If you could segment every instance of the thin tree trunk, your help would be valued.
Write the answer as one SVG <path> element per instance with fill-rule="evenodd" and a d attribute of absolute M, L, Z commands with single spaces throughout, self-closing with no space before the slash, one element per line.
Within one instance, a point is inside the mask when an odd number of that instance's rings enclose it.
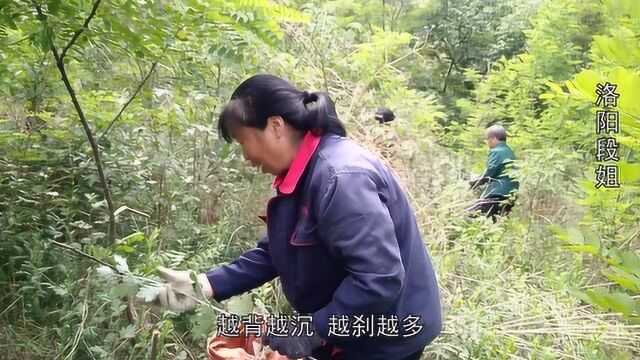
<path fill-rule="evenodd" d="M 383 31 L 386 31 L 385 25 L 386 19 L 386 0 L 382 0 L 382 27 Z"/>
<path fill-rule="evenodd" d="M 453 60 L 452 60 L 446 75 L 442 92 L 443 94 L 447 92 L 446 91 L 448 83 L 449 78 L 455 63 L 454 62 Z"/>
<path fill-rule="evenodd" d="M 64 65 L 64 58 L 67 52 L 86 28 L 88 28 L 89 23 L 95 14 L 99 5 L 102 0 L 96 0 L 92 8 L 90 15 L 86 18 L 82 28 L 76 31 L 68 44 L 63 49 L 62 53 L 58 53 L 52 38 L 49 34 L 49 46 L 56 60 L 56 65 L 60 74 L 84 129 L 92 150 L 98 174 L 103 190 L 108 209 L 109 223 L 109 245 L 115 244 L 116 232 L 116 224 L 114 212 L 115 211 L 107 179 L 105 175 L 99 149 L 90 127 L 71 84 Z M 40 6 L 34 2 L 37 13 L 44 23 L 45 28 L 48 33 L 47 19 Z"/>

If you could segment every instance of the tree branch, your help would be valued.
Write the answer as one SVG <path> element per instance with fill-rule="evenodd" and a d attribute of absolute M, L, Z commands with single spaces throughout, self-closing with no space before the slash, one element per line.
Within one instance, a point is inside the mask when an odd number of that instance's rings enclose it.
<path fill-rule="evenodd" d="M 405 5 L 405 1 L 400 1 L 400 5 L 396 8 L 394 6 L 394 9 L 390 23 L 390 31 L 394 31 L 396 23 L 400 16 Z"/>
<path fill-rule="evenodd" d="M 82 251 L 64 243 L 60 243 L 54 240 L 48 240 L 53 244 L 60 247 L 73 252 L 83 257 L 91 260 L 109 268 L 117 274 L 121 276 L 127 276 L 130 275 L 119 270 L 114 266 Z M 137 320 L 137 313 L 136 313 L 134 301 L 132 297 L 124 297 L 127 302 L 127 306 L 125 315 L 127 320 L 129 324 L 135 324 Z"/>
<path fill-rule="evenodd" d="M 114 266 L 106 262 L 84 252 L 69 245 L 55 241 L 56 240 L 48 240 L 53 244 L 60 247 L 73 252 L 81 256 L 89 259 L 111 269 L 118 274 L 123 275 L 127 275 L 121 272 Z"/>
<path fill-rule="evenodd" d="M 96 0 L 89 15 L 85 20 L 82 27 L 74 32 L 73 36 L 69 42 L 63 49 L 61 53 L 58 62 L 62 62 L 67 52 L 74 44 L 83 32 L 87 29 L 90 22 L 95 15 L 100 4 L 101 0 Z"/>
<path fill-rule="evenodd" d="M 71 98 L 72 102 L 82 124 L 91 146 L 95 161 L 98 174 L 104 193 L 105 199 L 107 203 L 109 220 L 109 244 L 114 244 L 116 235 L 116 226 L 113 203 L 108 183 L 104 172 L 99 149 L 83 111 L 80 105 L 74 90 L 67 75 L 61 55 L 58 52 L 52 38 L 49 33 L 49 46 L 56 60 L 56 64 L 66 88 Z M 43 22 L 45 29 L 48 28 L 46 16 L 43 13 L 41 7 L 37 3 L 33 2 L 35 8 L 38 14 L 38 18 Z M 88 26 L 88 20 L 84 23 Z M 101 0 L 97 0 L 97 4 Z"/>
<path fill-rule="evenodd" d="M 151 67 L 149 71 L 143 80 L 138 86 L 133 94 L 130 98 L 124 105 L 113 119 L 112 119 L 107 128 L 102 135 L 98 138 L 98 143 L 102 142 L 103 138 L 105 138 L 114 124 L 120 117 L 122 114 L 139 93 L 150 77 L 156 68 L 158 63 L 154 62 Z"/>

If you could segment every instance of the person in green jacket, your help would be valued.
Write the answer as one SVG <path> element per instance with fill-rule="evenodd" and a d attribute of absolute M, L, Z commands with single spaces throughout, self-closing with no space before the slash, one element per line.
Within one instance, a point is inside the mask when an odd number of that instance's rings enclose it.
<path fill-rule="evenodd" d="M 513 152 L 506 142 L 507 136 L 506 130 L 501 125 L 493 125 L 485 130 L 485 141 L 490 149 L 486 168 L 481 176 L 468 181 L 472 188 L 488 183 L 480 198 L 470 210 L 472 214 L 480 213 L 492 219 L 495 224 L 497 215 L 505 215 L 510 212 L 514 204 L 519 183 L 505 173 L 510 164 L 517 159 Z"/>

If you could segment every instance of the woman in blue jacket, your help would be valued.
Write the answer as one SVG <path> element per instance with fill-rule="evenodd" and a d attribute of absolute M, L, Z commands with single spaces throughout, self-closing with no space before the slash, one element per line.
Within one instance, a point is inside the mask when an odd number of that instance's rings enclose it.
<path fill-rule="evenodd" d="M 310 319 L 310 332 L 303 336 L 266 334 L 263 339 L 270 347 L 291 358 L 312 356 L 318 359 L 419 359 L 425 346 L 437 337 L 442 328 L 441 311 L 436 276 L 406 195 L 393 173 L 375 156 L 347 137 L 344 126 L 337 116 L 333 102 L 326 94 L 302 92 L 283 79 L 272 75 L 256 75 L 243 82 L 235 91 L 219 118 L 219 131 L 226 141 L 236 140 L 242 148 L 244 157 L 263 172 L 276 176 L 273 184 L 278 194 L 268 201 L 266 214 L 267 234 L 255 247 L 228 264 L 197 276 L 197 286 L 192 286 L 188 272 L 159 268 L 160 275 L 167 281 L 158 298 L 162 306 L 176 310 L 191 309 L 197 304 L 193 298 L 179 295 L 185 293 L 221 301 L 250 290 L 279 276 L 287 300 L 296 311 Z"/>

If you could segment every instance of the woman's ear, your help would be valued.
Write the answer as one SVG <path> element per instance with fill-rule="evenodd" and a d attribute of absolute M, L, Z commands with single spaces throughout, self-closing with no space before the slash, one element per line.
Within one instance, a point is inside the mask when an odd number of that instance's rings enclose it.
<path fill-rule="evenodd" d="M 267 126 L 273 133 L 276 137 L 277 138 L 284 136 L 284 132 L 285 130 L 286 124 L 281 116 L 277 115 L 273 115 L 275 116 L 269 116 L 267 119 Z"/>

